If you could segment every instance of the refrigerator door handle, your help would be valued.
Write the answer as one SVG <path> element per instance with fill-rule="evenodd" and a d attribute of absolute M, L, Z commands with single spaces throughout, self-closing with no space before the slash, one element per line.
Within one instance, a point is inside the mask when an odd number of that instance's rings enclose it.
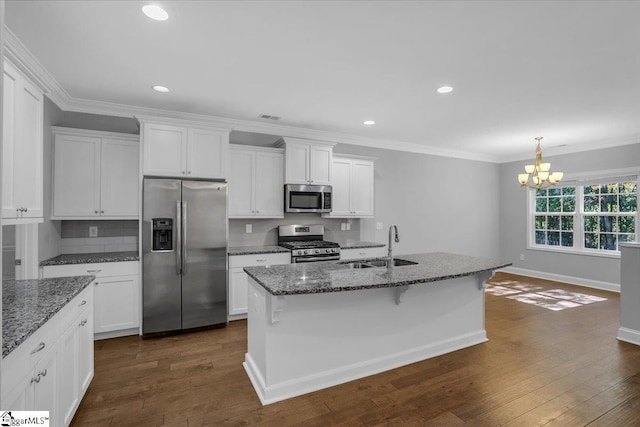
<path fill-rule="evenodd" d="M 187 275 L 188 270 L 187 265 L 188 267 L 187 256 L 187 244 L 188 240 L 187 233 L 187 201 L 182 202 L 183 206 L 182 217 L 182 226 L 183 232 L 182 243 L 183 247 L 182 252 L 183 252 L 182 257 L 182 272 L 183 276 Z"/>
<path fill-rule="evenodd" d="M 181 201 L 176 201 L 176 222 L 175 226 L 176 232 L 176 266 L 176 274 L 179 275 L 181 274 L 182 252 L 182 231 L 181 233 L 182 225 L 182 218 Z"/>

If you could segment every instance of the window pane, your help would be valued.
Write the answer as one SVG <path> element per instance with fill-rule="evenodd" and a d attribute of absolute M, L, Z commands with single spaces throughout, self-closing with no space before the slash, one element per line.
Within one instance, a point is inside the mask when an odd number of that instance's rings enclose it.
<path fill-rule="evenodd" d="M 619 243 L 626 242 L 633 242 L 635 238 L 635 235 L 633 234 L 620 234 L 619 237 Z"/>
<path fill-rule="evenodd" d="M 544 216 L 536 216 L 535 219 L 535 229 L 539 230 L 540 229 L 546 229 L 546 217 Z"/>
<path fill-rule="evenodd" d="M 584 218 L 584 228 L 585 232 L 596 232 L 599 230 L 598 217 L 593 216 L 589 216 Z"/>
<path fill-rule="evenodd" d="M 561 189 L 557 188 L 552 188 L 548 190 L 548 195 L 551 196 L 557 196 L 561 195 Z"/>
<path fill-rule="evenodd" d="M 634 182 L 624 182 L 626 183 L 621 183 L 620 187 L 620 193 L 627 194 L 637 194 L 637 184 Z"/>
<path fill-rule="evenodd" d="M 547 219 L 547 228 L 550 230 L 559 230 L 560 228 L 560 218 L 557 216 L 548 216 Z"/>
<path fill-rule="evenodd" d="M 573 233 L 562 232 L 561 235 L 561 245 L 567 247 L 573 247 Z"/>
<path fill-rule="evenodd" d="M 617 183 L 609 183 L 611 184 L 602 185 L 600 188 L 600 190 L 601 194 L 608 193 L 616 193 L 617 191 Z"/>
<path fill-rule="evenodd" d="M 561 210 L 561 197 L 550 197 L 549 200 L 549 212 L 560 212 Z"/>
<path fill-rule="evenodd" d="M 637 212 L 637 195 L 630 195 L 622 194 L 618 197 L 620 198 L 620 203 L 619 210 L 622 212 Z"/>
<path fill-rule="evenodd" d="M 600 249 L 607 250 L 617 250 L 617 242 L 616 235 L 606 233 L 608 234 L 600 234 Z"/>
<path fill-rule="evenodd" d="M 574 223 L 573 218 L 572 216 L 562 216 L 561 219 L 561 229 L 567 231 L 572 231 L 574 226 L 573 221 Z"/>
<path fill-rule="evenodd" d="M 599 239 L 598 234 L 594 233 L 585 233 L 585 248 L 594 249 L 598 249 Z"/>
<path fill-rule="evenodd" d="M 599 186 L 585 186 L 584 189 L 584 194 L 592 195 L 595 194 L 595 195 L 599 194 Z"/>
<path fill-rule="evenodd" d="M 547 234 L 548 241 L 548 245 L 559 246 L 560 244 L 560 233 L 558 232 L 553 232 L 549 231 Z"/>
<path fill-rule="evenodd" d="M 573 196 L 566 196 L 562 198 L 562 211 L 565 212 L 574 212 L 575 210 L 575 197 Z"/>
<path fill-rule="evenodd" d="M 547 190 L 545 189 L 538 189 L 536 192 L 536 197 L 547 196 Z"/>
<path fill-rule="evenodd" d="M 537 231 L 536 230 L 535 235 L 536 244 L 539 244 L 544 245 L 546 242 L 545 236 L 545 232 L 543 231 Z"/>
<path fill-rule="evenodd" d="M 635 233 L 635 217 L 631 216 L 622 216 L 618 218 L 619 226 L 619 231 L 623 233 Z"/>
<path fill-rule="evenodd" d="M 536 212 L 547 212 L 547 198 L 537 198 L 536 201 Z"/>
<path fill-rule="evenodd" d="M 617 230 L 617 224 L 616 217 L 608 216 L 601 216 L 599 220 L 600 226 L 600 231 L 603 232 L 616 232 Z"/>
<path fill-rule="evenodd" d="M 587 212 L 598 212 L 599 210 L 599 205 L 598 196 L 585 196 L 584 199 L 584 211 Z"/>
<path fill-rule="evenodd" d="M 562 188 L 562 194 L 565 195 L 575 195 L 575 187 L 566 187 Z"/>
<path fill-rule="evenodd" d="M 618 212 L 618 202 L 617 195 L 602 195 L 600 203 L 600 212 Z"/>

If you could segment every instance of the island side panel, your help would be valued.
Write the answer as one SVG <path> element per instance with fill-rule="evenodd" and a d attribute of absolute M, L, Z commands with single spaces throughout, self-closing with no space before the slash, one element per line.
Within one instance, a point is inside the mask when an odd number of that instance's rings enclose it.
<path fill-rule="evenodd" d="M 403 287 L 372 289 L 344 292 L 292 295 L 273 297 L 251 278 L 250 285 L 248 326 L 248 350 L 245 366 L 263 405 L 349 381 L 450 352 L 486 341 L 486 332 L 484 328 L 484 291 L 477 275 L 449 280 L 411 285 L 402 292 Z"/>

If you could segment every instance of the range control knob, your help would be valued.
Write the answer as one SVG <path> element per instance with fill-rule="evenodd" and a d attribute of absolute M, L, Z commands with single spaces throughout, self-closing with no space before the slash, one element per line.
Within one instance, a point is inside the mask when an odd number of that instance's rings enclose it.
<path fill-rule="evenodd" d="M 308 251 L 307 250 L 303 250 L 302 253 L 306 255 L 307 253 L 308 255 Z"/>
<path fill-rule="evenodd" d="M 319 248 L 318 250 L 317 248 L 315 251 L 316 254 L 319 254 L 320 252 Z"/>

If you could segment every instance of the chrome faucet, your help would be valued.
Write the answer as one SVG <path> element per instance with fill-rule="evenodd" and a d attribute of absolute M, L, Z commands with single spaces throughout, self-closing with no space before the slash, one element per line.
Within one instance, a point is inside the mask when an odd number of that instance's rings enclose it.
<path fill-rule="evenodd" d="M 392 239 L 392 231 L 395 230 L 395 242 L 400 242 L 397 225 L 393 224 L 392 224 L 389 229 L 388 255 L 387 268 L 390 269 L 393 265 L 392 244 L 393 240 Z"/>

